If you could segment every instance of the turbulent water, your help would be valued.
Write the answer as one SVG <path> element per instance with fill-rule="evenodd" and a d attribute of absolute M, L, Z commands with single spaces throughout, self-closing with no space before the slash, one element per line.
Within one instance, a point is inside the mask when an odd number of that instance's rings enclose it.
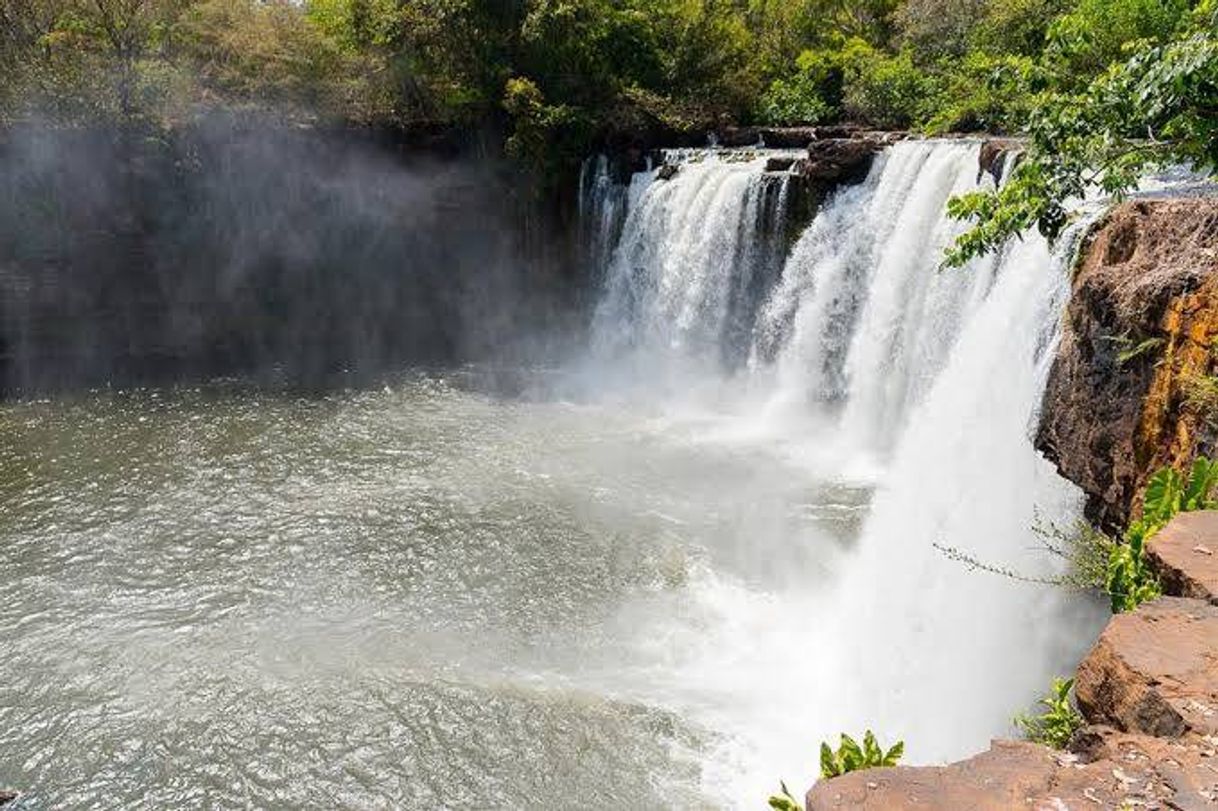
<path fill-rule="evenodd" d="M 1033 574 L 1053 571 L 1030 528 L 1037 518 L 1071 520 L 1080 499 L 1033 451 L 1029 438 L 1064 302 L 1069 239 L 1054 252 L 1034 238 L 963 271 L 937 271 L 938 254 L 959 227 L 941 216 L 946 198 L 978 183 L 976 144 L 910 141 L 881 154 L 865 182 L 839 191 L 789 244 L 791 176 L 765 171 L 766 153 L 688 152 L 670 181 L 645 171 L 619 186 L 603 160 L 586 168 L 579 202 L 599 296 L 587 350 L 558 370 L 484 369 L 402 375 L 379 389 L 306 397 L 226 383 L 195 389 L 108 392 L 0 406 L 0 785 L 23 789 L 23 807 L 556 808 L 758 807 L 782 777 L 794 788 L 811 783 L 818 742 L 843 730 L 905 738 L 912 762 L 933 762 L 978 750 L 1079 657 L 1101 619 L 1095 605 L 1071 595 L 966 570 L 935 545 Z"/>

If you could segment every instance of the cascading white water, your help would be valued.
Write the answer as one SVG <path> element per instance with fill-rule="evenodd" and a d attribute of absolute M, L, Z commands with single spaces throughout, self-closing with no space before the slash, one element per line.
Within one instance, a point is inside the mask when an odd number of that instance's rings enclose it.
<path fill-rule="evenodd" d="M 747 528 L 738 543 L 772 556 L 780 543 L 804 550 L 790 565 L 761 584 L 716 571 L 707 575 L 698 593 L 704 618 L 695 631 L 683 624 L 663 637 L 694 651 L 650 677 L 658 701 L 674 702 L 725 734 L 722 748 L 706 768 L 705 781 L 734 802 L 746 803 L 782 777 L 810 780 L 815 744 L 842 731 L 872 727 L 887 737 L 903 736 L 913 762 L 929 762 L 965 755 L 1009 729 L 1011 715 L 1031 705 L 1052 676 L 1070 670 L 1103 615 L 1090 600 L 970 571 L 935 548 L 950 547 L 1028 573 L 1053 571 L 1032 530 L 1036 517 L 1067 522 L 1077 515 L 1079 495 L 1037 455 L 1030 440 L 1067 286 L 1068 240 L 1054 252 L 1037 236 L 960 270 L 938 270 L 942 251 L 963 227 L 945 217 L 945 201 L 979 183 L 977 143 L 909 141 L 878 156 L 866 181 L 828 199 L 795 244 L 781 272 L 752 300 L 746 366 L 707 366 L 726 340 L 726 300 L 756 269 L 739 260 L 752 234 L 737 229 L 763 176 L 764 161 L 700 160 L 663 182 L 635 176 L 617 246 L 604 272 L 604 287 L 592 330 L 598 369 L 614 357 L 634 374 L 654 375 L 656 354 L 688 360 L 717 383 L 658 395 L 687 414 L 685 399 L 713 390 L 718 419 L 695 426 L 704 441 L 777 452 L 806 469 L 811 510 L 822 488 L 870 482 L 875 489 L 855 540 L 841 548 L 819 537 L 772 538 L 768 527 Z M 669 679 L 696 685 L 703 698 L 692 705 L 655 686 Z"/>
<path fill-rule="evenodd" d="M 747 350 L 759 299 L 773 282 L 782 238 L 776 225 L 783 222 L 788 175 L 763 172 L 766 156 L 726 159 L 714 153 L 693 153 L 672 180 L 654 180 L 650 172 L 635 174 L 627 195 L 627 213 L 604 275 L 604 292 L 594 315 L 594 350 L 606 357 L 632 352 L 656 365 L 729 365 Z M 613 186 L 597 179 L 591 186 L 600 194 L 585 205 L 595 212 L 615 207 Z M 607 171 L 603 162 L 596 173 L 599 179 Z"/>

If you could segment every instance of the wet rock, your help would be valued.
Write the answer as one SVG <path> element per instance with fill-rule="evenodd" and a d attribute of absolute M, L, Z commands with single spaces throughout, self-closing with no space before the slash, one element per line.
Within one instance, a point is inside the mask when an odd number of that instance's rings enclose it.
<path fill-rule="evenodd" d="M 815 127 L 790 127 L 788 128 L 762 128 L 759 133 L 761 139 L 767 147 L 782 149 L 799 149 L 806 148 L 811 142 L 819 137 Z"/>
<path fill-rule="evenodd" d="M 989 174 L 996 183 L 1000 181 L 1008 163 L 1016 158 L 1023 147 L 1022 143 L 1015 139 L 988 138 L 982 143 L 979 153 L 979 162 L 978 183 L 984 174 Z"/>
<path fill-rule="evenodd" d="M 671 179 L 677 175 L 679 171 L 679 164 L 663 164 L 658 170 L 656 174 L 657 179 L 666 181 Z"/>
<path fill-rule="evenodd" d="M 1147 548 L 1148 558 L 1158 573 L 1165 594 L 1203 600 L 1213 603 L 1218 602 L 1218 510 L 1181 513 L 1151 538 Z"/>
<path fill-rule="evenodd" d="M 796 162 L 796 158 L 791 156 L 778 156 L 771 157 L 766 161 L 765 171 L 770 172 L 788 172 Z"/>
<path fill-rule="evenodd" d="M 733 148 L 758 146 L 761 142 L 761 130 L 755 127 L 726 127 L 720 129 L 716 134 L 719 146 Z"/>
<path fill-rule="evenodd" d="M 877 138 L 851 138 L 847 139 L 826 139 L 814 141 L 808 148 L 808 157 L 797 162 L 796 169 L 800 175 L 809 181 L 826 184 L 848 184 L 861 182 L 866 176 L 876 153 L 885 147 L 885 142 Z"/>
<path fill-rule="evenodd" d="M 1140 606 L 1136 611 L 1114 616 L 1076 673 L 1075 690 L 1080 710 L 1090 722 L 1109 724 L 1123 731 L 1175 738 L 1189 732 L 1215 734 L 1218 728 L 1218 607 L 1195 600 L 1165 597 Z"/>
<path fill-rule="evenodd" d="M 1119 529 L 1140 512 L 1139 495 L 1152 472 L 1168 464 L 1183 470 L 1197 454 L 1212 455 L 1218 447 L 1218 386 L 1211 385 L 1218 363 L 1218 199 L 1136 200 L 1117 206 L 1095 227 L 1081 251 L 1061 340 L 1046 387 L 1036 441 L 1037 448 L 1087 495 L 1086 514 L 1092 522 L 1109 529 Z"/>

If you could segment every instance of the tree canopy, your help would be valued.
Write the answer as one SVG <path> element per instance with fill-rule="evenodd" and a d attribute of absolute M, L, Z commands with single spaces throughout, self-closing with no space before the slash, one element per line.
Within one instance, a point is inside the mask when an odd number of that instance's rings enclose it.
<path fill-rule="evenodd" d="M 582 157 L 605 130 L 643 120 L 694 133 L 726 123 L 780 125 L 851 121 L 878 127 L 1027 133 L 1032 143 L 1012 182 L 998 195 L 969 195 L 953 211 L 980 223 L 952 259 L 991 248 L 1016 230 L 1036 225 L 1051 234 L 1061 219 L 1061 202 L 1090 182 L 1121 191 L 1138 169 L 1165 156 L 1214 165 L 1215 0 L 132 0 L 0 0 L 0 124 L 31 117 L 63 124 L 115 119 L 171 123 L 208 104 L 263 107 L 307 119 L 392 127 L 485 127 L 502 135 L 508 153 L 551 170 Z"/>

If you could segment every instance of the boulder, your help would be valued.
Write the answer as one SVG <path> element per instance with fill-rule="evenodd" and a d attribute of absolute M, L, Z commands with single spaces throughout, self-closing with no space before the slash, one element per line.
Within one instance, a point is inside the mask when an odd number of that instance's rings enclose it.
<path fill-rule="evenodd" d="M 716 138 L 719 146 L 731 148 L 758 146 L 761 141 L 761 130 L 755 127 L 722 127 L 716 133 Z"/>
<path fill-rule="evenodd" d="M 807 147 L 811 142 L 819 137 L 815 127 L 786 127 L 784 128 L 762 128 L 759 133 L 761 139 L 767 147 L 782 149 L 801 149 Z"/>
<path fill-rule="evenodd" d="M 816 140 L 809 145 L 807 158 L 797 162 L 796 169 L 801 176 L 810 181 L 825 184 L 848 184 L 861 182 L 866 176 L 876 153 L 882 150 L 886 144 L 881 139 L 859 138 Z"/>
<path fill-rule="evenodd" d="M 1107 724 L 1124 731 L 1157 736 L 1177 737 L 1189 732 L 1211 735 L 1218 732 L 1218 606 L 1190 599 L 1164 597 L 1140 606 L 1136 611 L 1114 616 L 1078 669 L 1074 688 L 1080 710 L 1090 722 Z"/>
<path fill-rule="evenodd" d="M 1218 603 L 1218 511 L 1200 511 L 1180 514 L 1151 538 L 1147 546 L 1147 558 L 1158 573 L 1165 593 L 1173 596 L 1186 597 Z"/>
<path fill-rule="evenodd" d="M 791 156 L 775 156 L 767 159 L 765 171 L 770 172 L 788 172 L 796 162 L 796 158 Z"/>

